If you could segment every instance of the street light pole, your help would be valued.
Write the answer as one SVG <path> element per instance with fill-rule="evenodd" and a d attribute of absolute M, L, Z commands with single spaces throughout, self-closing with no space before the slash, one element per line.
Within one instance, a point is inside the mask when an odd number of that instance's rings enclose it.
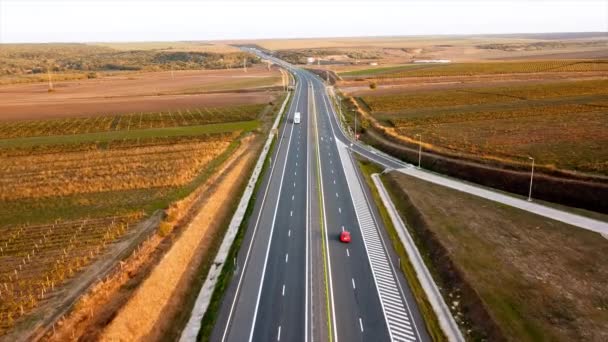
<path fill-rule="evenodd" d="M 421 167 L 421 134 L 417 134 L 414 136 L 418 136 L 419 140 L 419 148 L 418 165 L 418 169 L 422 168 Z"/>
<path fill-rule="evenodd" d="M 354 123 L 355 129 L 354 133 L 355 137 L 355 140 L 359 140 L 357 138 L 357 110 L 355 110 L 357 109 L 353 110 L 354 114 Z"/>
<path fill-rule="evenodd" d="M 531 202 L 532 202 L 532 196 L 531 198 L 533 182 L 534 170 L 535 162 L 534 158 L 529 156 L 528 159 L 532 160 L 531 173 L 530 181 L 529 192 L 528 201 Z"/>

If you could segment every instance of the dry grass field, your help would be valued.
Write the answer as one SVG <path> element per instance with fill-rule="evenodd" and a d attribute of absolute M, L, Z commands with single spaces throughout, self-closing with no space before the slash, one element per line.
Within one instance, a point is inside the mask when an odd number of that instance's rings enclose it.
<path fill-rule="evenodd" d="M 420 133 L 426 147 L 448 150 L 455 153 L 462 153 L 479 158 L 496 158 L 520 163 L 525 162 L 528 156 L 533 156 L 538 164 L 546 167 L 608 175 L 608 151 L 605 147 L 608 143 L 608 80 L 590 80 L 528 85 L 517 85 L 506 87 L 482 87 L 445 90 L 409 91 L 396 94 L 372 96 L 368 95 L 361 98 L 374 116 L 387 126 L 394 128 L 397 133 L 414 140 Z"/>
<path fill-rule="evenodd" d="M 597 234 L 454 190 L 431 184 L 403 174 L 393 172 L 383 178 L 393 199 L 426 258 L 444 296 L 470 340 L 545 341 L 602 341 L 608 339 L 608 293 L 604 290 L 608 279 L 608 268 L 604 267 L 603 261 L 608 249 L 608 241 Z"/>
<path fill-rule="evenodd" d="M 454 62 L 478 62 L 486 60 L 541 59 L 547 60 L 566 59 L 585 59 L 589 58 L 608 59 L 608 40 L 603 33 L 584 33 L 579 35 L 563 34 L 546 34 L 528 35 L 524 34 L 504 35 L 444 36 L 368 37 L 309 39 L 281 39 L 255 41 L 260 47 L 281 52 L 304 64 L 306 56 L 320 57 L 340 64 L 345 63 L 356 70 L 360 64 L 378 63 L 380 67 L 387 65 L 408 63 L 416 59 L 449 59 Z"/>

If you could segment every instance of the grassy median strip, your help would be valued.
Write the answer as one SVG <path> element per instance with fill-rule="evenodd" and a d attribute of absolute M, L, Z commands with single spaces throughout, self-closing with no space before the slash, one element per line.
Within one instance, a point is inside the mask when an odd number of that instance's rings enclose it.
<path fill-rule="evenodd" d="M 433 309 L 426 297 L 426 295 L 419 281 L 416 273 L 410 262 L 406 251 L 400 240 L 400 239 L 387 211 L 381 200 L 380 196 L 370 176 L 375 173 L 380 173 L 384 170 L 377 165 L 367 161 L 359 160 L 358 163 L 367 184 L 370 189 L 373 198 L 380 213 L 383 222 L 392 243 L 393 247 L 400 259 L 400 267 L 406 278 L 414 295 L 428 332 L 433 341 L 448 341 L 443 333 Z"/>

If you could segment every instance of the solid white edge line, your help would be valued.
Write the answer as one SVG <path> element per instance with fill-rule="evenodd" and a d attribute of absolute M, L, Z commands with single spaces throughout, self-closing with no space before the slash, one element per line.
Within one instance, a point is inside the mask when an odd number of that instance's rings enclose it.
<path fill-rule="evenodd" d="M 256 222 L 254 226 L 254 230 L 252 236 L 243 265 L 243 269 L 238 282 L 233 301 L 231 306 L 222 338 L 222 341 L 225 341 L 230 324 L 233 312 L 239 295 L 242 282 L 248 263 L 248 261 L 255 238 L 261 217 L 261 216 L 271 183 L 272 176 L 276 168 L 276 158 L 272 164 L 268 181 L 264 194 Z M 280 152 L 280 149 L 283 143 L 283 138 L 287 129 L 284 125 L 277 150 L 277 156 Z M 287 119 L 295 108 L 297 108 L 297 103 L 300 99 L 296 99 L 295 106 L 293 101 L 287 113 Z M 272 152 L 270 152 L 272 156 Z"/>
<path fill-rule="evenodd" d="M 374 280 L 374 284 L 376 288 L 376 292 L 378 296 L 381 308 L 383 314 L 390 340 L 393 340 L 393 336 L 391 331 L 390 326 L 383 303 L 381 294 L 378 285 L 374 271 L 372 262 L 369 253 L 366 241 L 362 229 L 361 224 L 361 220 L 357 211 L 355 210 L 357 220 L 363 241 L 368 261 L 370 267 L 370 271 Z M 356 207 L 348 179 L 346 176 L 346 172 L 345 167 L 340 156 L 340 148 L 344 148 L 339 145 L 336 139 L 336 146 L 338 151 L 340 163 L 344 173 L 352 204 L 355 209 Z M 331 116 L 326 100 L 324 96 L 322 96 L 327 113 Z M 335 138 L 335 132 L 330 119 L 330 125 Z M 345 151 L 349 156 L 348 150 Z M 340 143 L 344 145 L 341 141 Z"/>
<path fill-rule="evenodd" d="M 306 259 L 305 268 L 305 337 L 304 341 L 308 342 L 309 336 L 309 328 L 311 341 L 314 338 L 312 333 L 313 329 L 312 325 L 314 321 L 308 317 L 309 313 L 312 315 L 314 311 L 312 309 L 312 275 L 309 275 L 309 270 L 312 269 L 312 260 L 309 252 L 311 235 L 310 233 L 309 218 L 311 214 L 309 205 L 310 201 L 310 176 L 311 178 L 310 169 L 310 148 L 309 144 L 310 130 L 310 108 L 307 108 L 308 112 L 306 116 L 306 175 L 307 173 L 306 182 L 306 221 L 305 225 L 306 233 L 305 256 Z M 310 312 L 309 309 L 309 299 L 310 301 Z M 308 327 L 310 322 L 310 328 Z M 309 261 L 310 263 L 310 269 L 309 266 Z"/>
<path fill-rule="evenodd" d="M 287 145 L 287 149 L 279 186 L 278 194 L 278 198 L 276 202 L 273 218 L 271 225 L 271 229 L 269 237 L 269 241 L 265 257 L 264 264 L 262 271 L 262 276 L 259 285 L 258 295 L 257 296 L 254 314 L 250 331 L 249 341 L 251 342 L 253 338 L 254 329 L 255 327 L 261 294 L 265 277 L 266 268 L 269 255 L 270 246 L 272 245 L 273 235 L 278 208 L 280 201 L 283 182 L 288 159 L 289 155 L 289 150 L 291 143 L 294 126 L 292 123 L 288 141 Z M 299 97 L 296 101 L 296 110 L 299 103 Z"/>
<path fill-rule="evenodd" d="M 418 339 L 420 339 L 420 333 L 417 325 L 408 302 L 406 299 L 405 294 L 389 253 L 385 242 L 381 232 L 380 231 L 380 227 L 372 210 L 369 198 L 362 183 L 361 176 L 355 168 L 355 173 L 357 177 L 357 180 L 365 197 L 370 213 L 375 224 L 376 230 L 380 238 L 383 247 L 383 251 L 387 259 L 394 278 L 398 286 L 402 300 L 406 307 L 410 317 L 411 322 L 414 327 Z M 349 157 L 351 158 L 351 162 L 355 162 L 352 160 L 352 156 L 349 152 Z"/>

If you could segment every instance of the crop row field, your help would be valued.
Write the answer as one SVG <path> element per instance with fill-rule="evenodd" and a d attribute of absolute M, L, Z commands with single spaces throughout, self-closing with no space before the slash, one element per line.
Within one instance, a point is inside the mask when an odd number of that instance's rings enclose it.
<path fill-rule="evenodd" d="M 366 96 L 361 99 L 371 109 L 371 113 L 382 123 L 393 128 L 400 135 L 411 138 L 421 135 L 423 142 L 435 148 L 482 158 L 509 160 L 519 164 L 527 162 L 528 155 L 534 157 L 538 165 L 552 169 L 560 169 L 608 175 L 608 124 L 608 80 L 573 82 L 528 86 L 437 91 L 381 96 Z"/>
<path fill-rule="evenodd" d="M 131 215 L 72 221 L 59 221 L 52 224 L 40 225 L 0 226 L 0 335 L 10 328 L 18 318 L 33 308 L 39 303 L 56 295 L 55 290 L 88 265 L 104 252 L 107 246 L 124 235 L 135 222 L 141 217 L 141 213 L 135 213 Z"/>
<path fill-rule="evenodd" d="M 548 61 L 527 61 L 505 62 L 458 63 L 434 64 L 407 64 L 400 66 L 380 68 L 374 68 L 340 73 L 341 77 L 387 78 L 418 77 L 453 76 L 466 76 L 523 73 L 564 72 L 604 72 L 608 71 L 608 60 L 552 60 Z"/>
<path fill-rule="evenodd" d="M 224 151 L 235 137 L 231 134 L 217 134 L 176 143 L 163 143 L 135 146 L 119 146 L 61 153 L 35 153 L 27 155 L 3 155 L 3 162 L 0 166 L 0 200 L 10 200 L 28 198 L 63 196 L 79 193 L 112 191 L 154 187 L 177 186 L 187 183 L 206 165 Z"/>
<path fill-rule="evenodd" d="M 388 112 L 428 108 L 476 105 L 557 98 L 596 95 L 603 95 L 608 96 L 608 79 L 602 80 L 580 81 L 563 82 L 541 85 L 526 85 L 460 89 L 454 90 L 439 90 L 400 94 L 364 96 L 363 99 L 369 108 L 375 112 Z"/>
<path fill-rule="evenodd" d="M 113 140 L 106 142 L 95 142 L 0 149 L 0 242 L 0 337 L 36 308 L 59 295 L 72 278 L 104 254 L 107 248 L 126 234 L 137 222 L 182 197 L 206 179 L 223 156 L 230 152 L 241 132 L 235 132 L 189 136 Z"/>
<path fill-rule="evenodd" d="M 197 109 L 181 110 L 153 113 L 133 113 L 116 115 L 98 116 L 83 118 L 74 118 L 43 120 L 6 121 L 0 123 L 0 139 L 5 139 L 23 137 L 69 135 L 98 132 L 128 131 L 154 128 L 177 127 L 203 125 L 229 122 L 248 121 L 256 119 L 268 105 L 265 104 L 219 107 L 210 107 Z"/>

